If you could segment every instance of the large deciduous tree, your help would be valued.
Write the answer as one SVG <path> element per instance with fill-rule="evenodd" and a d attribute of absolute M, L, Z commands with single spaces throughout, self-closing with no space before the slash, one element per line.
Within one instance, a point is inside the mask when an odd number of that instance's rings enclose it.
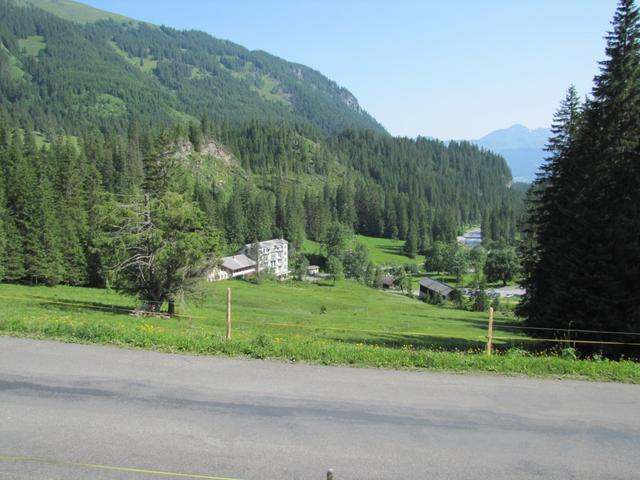
<path fill-rule="evenodd" d="M 485 265 L 485 273 L 488 281 L 492 282 L 501 280 L 506 287 L 507 282 L 513 280 L 519 271 L 519 263 L 515 248 L 505 245 L 499 245 L 489 251 Z"/>
<path fill-rule="evenodd" d="M 207 226 L 205 216 L 195 203 L 178 193 L 169 191 L 159 198 L 151 197 L 147 194 L 129 200 L 127 204 L 110 200 L 98 207 L 102 231 L 98 244 L 102 255 L 102 264 L 108 268 L 108 277 L 116 289 L 138 296 L 147 310 L 159 311 L 163 303 L 167 301 L 169 314 L 174 314 L 174 303 L 177 297 L 205 278 L 207 270 L 214 266 L 220 238 L 218 232 Z"/>
<path fill-rule="evenodd" d="M 176 162 L 167 143 L 166 135 L 162 134 L 157 139 L 156 146 L 145 159 L 145 175 L 142 194 L 128 196 L 126 201 L 117 201 L 110 198 L 97 207 L 101 233 L 97 242 L 102 255 L 102 264 L 107 267 L 109 279 L 118 290 L 137 295 L 148 310 L 160 310 L 163 303 L 167 301 L 169 314 L 173 314 L 176 297 L 204 279 L 206 272 L 215 265 L 217 250 L 220 243 L 220 234 L 209 225 L 205 215 L 187 195 L 171 191 L 174 186 Z"/>

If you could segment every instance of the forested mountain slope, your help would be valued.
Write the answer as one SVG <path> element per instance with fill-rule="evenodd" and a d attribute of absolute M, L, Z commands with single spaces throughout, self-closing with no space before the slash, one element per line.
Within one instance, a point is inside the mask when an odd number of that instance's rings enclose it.
<path fill-rule="evenodd" d="M 42 4 L 53 12 L 57 11 L 48 0 L 22 0 L 18 3 L 0 0 L 0 103 L 17 115 L 33 119 L 35 129 L 44 131 L 61 128 L 74 133 L 91 126 L 118 128 L 124 131 L 129 120 L 134 117 L 143 127 L 168 125 L 206 113 L 210 118 L 238 123 L 249 120 L 280 121 L 308 124 L 326 133 L 334 133 L 352 127 L 384 132 L 383 127 L 364 111 L 350 92 L 311 68 L 288 62 L 262 51 L 250 51 L 234 43 L 217 39 L 200 31 L 180 31 L 105 14 L 106 20 L 94 9 L 66 0 L 58 10 L 67 17 L 75 17 L 87 23 L 71 22 L 32 5 Z"/>
<path fill-rule="evenodd" d="M 100 20 L 102 14 L 91 10 L 81 15 L 83 23 L 74 23 L 37 8 L 0 0 L 0 247 L 0 278 L 18 282 L 104 285 L 109 274 L 100 253 L 105 237 L 100 213 L 119 204 L 141 207 L 154 184 L 156 202 L 173 205 L 162 214 L 188 214 L 201 231 L 216 231 L 216 254 L 259 239 L 285 237 L 295 249 L 307 238 L 322 242 L 336 227 L 371 236 L 403 239 L 423 251 L 436 240 L 454 241 L 463 225 L 483 223 L 488 240 L 514 240 L 518 199 L 511 188 L 511 173 L 503 158 L 465 142 L 444 143 L 436 140 L 391 137 L 375 120 L 362 111 L 351 94 L 313 70 L 197 32 L 184 32 L 123 19 Z M 65 15 L 79 4 L 64 0 Z"/>

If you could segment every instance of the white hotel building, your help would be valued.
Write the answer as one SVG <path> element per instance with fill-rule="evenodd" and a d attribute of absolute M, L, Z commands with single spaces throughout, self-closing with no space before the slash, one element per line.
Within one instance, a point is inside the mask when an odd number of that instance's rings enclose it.
<path fill-rule="evenodd" d="M 268 272 L 278 277 L 283 277 L 289 274 L 288 261 L 288 242 L 283 239 L 274 239 L 260 242 L 258 246 L 259 251 L 257 255 L 255 251 L 256 244 L 247 244 L 242 247 L 235 256 L 223 257 L 221 266 L 211 271 L 207 277 L 209 281 L 225 280 L 231 278 L 248 276 L 260 272 Z"/>

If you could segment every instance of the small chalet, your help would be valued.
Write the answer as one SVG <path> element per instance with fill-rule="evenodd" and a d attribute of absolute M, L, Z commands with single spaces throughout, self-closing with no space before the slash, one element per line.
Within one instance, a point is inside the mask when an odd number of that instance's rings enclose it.
<path fill-rule="evenodd" d="M 419 298 L 423 299 L 431 297 L 435 294 L 439 295 L 446 299 L 450 299 L 451 295 L 455 290 L 454 288 L 444 283 L 435 280 L 429 277 L 424 277 L 420 280 L 419 285 L 420 290 L 419 293 Z"/>
<path fill-rule="evenodd" d="M 318 275 L 320 271 L 320 267 L 316 265 L 309 265 L 306 270 L 308 275 L 314 277 L 318 276 Z"/>
<path fill-rule="evenodd" d="M 384 276 L 382 280 L 382 285 L 383 289 L 390 289 L 395 287 L 395 279 L 393 275 L 388 274 Z"/>

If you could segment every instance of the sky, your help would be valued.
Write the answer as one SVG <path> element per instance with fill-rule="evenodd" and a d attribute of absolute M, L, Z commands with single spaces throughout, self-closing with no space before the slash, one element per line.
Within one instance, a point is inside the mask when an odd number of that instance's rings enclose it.
<path fill-rule="evenodd" d="M 583 96 L 591 91 L 593 77 L 598 71 L 598 61 L 604 58 L 605 36 L 617 4 L 615 0 L 255 0 L 80 0 L 90 5 L 145 21 L 183 29 L 197 29 L 252 49 L 263 50 L 285 59 L 312 67 L 352 92 L 363 107 L 394 135 L 414 137 L 418 135 L 447 139 L 477 139 L 494 130 L 520 123 L 530 128 L 547 127 L 569 85 L 573 83 Z"/>

